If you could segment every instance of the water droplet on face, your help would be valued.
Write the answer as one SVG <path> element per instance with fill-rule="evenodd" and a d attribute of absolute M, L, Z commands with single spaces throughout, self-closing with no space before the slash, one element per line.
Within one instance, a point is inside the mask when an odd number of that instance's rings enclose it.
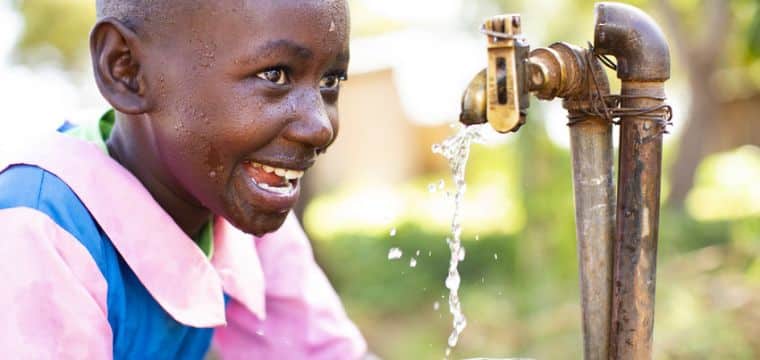
<path fill-rule="evenodd" d="M 393 237 L 395 236 L 397 232 L 396 229 L 397 228 L 392 228 L 390 231 L 390 236 Z"/>
<path fill-rule="evenodd" d="M 415 268 L 417 264 L 417 262 L 416 258 L 412 258 L 411 257 L 409 266 L 413 268 Z"/>
<path fill-rule="evenodd" d="M 217 174 L 216 173 L 215 171 L 211 171 L 210 173 L 209 171 L 209 177 L 211 178 L 215 178 Z"/>
<path fill-rule="evenodd" d="M 394 247 L 389 250 L 387 257 L 390 260 L 394 260 L 399 259 L 403 256 L 403 252 L 398 248 L 396 248 Z"/>

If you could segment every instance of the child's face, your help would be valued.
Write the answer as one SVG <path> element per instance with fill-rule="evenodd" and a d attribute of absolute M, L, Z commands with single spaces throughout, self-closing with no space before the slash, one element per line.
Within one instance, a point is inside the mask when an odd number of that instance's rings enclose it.
<path fill-rule="evenodd" d="M 198 201 L 198 205 L 226 218 L 243 230 L 258 235 L 275 230 L 280 226 L 299 196 L 299 175 L 313 164 L 318 154 L 332 142 L 338 130 L 338 84 L 345 75 L 348 63 L 348 13 L 343 0 L 218 0 L 200 3 L 202 8 L 183 19 L 165 19 L 182 25 L 176 35 L 147 40 L 145 72 L 155 109 L 150 114 L 150 132 L 169 181 Z M 283 175 L 282 171 L 268 172 L 270 166 L 289 170 Z"/>

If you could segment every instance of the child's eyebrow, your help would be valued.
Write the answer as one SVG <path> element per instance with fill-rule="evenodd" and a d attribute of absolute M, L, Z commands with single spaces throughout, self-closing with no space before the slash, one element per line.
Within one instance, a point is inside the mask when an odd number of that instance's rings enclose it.
<path fill-rule="evenodd" d="M 266 56 L 270 53 L 278 51 L 284 51 L 303 60 L 310 60 L 313 56 L 312 50 L 293 41 L 286 39 L 278 39 L 269 41 L 256 49 L 255 54 L 258 54 L 254 57 L 262 56 L 260 55 Z"/>

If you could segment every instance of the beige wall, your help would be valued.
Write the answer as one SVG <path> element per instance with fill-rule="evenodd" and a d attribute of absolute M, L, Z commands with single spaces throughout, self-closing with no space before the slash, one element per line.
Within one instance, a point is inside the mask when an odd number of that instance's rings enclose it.
<path fill-rule="evenodd" d="M 419 167 L 419 147 L 415 129 L 404 113 L 393 80 L 393 73 L 391 69 L 384 69 L 374 72 L 351 75 L 348 81 L 342 84 L 340 103 L 340 129 L 338 138 L 326 154 L 322 155 L 314 169 L 309 172 L 309 180 L 314 189 L 323 191 L 350 183 L 372 184 L 397 182 L 414 175 Z"/>

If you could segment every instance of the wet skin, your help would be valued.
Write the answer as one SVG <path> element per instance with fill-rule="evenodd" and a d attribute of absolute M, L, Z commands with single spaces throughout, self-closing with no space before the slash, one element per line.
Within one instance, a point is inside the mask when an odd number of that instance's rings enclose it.
<path fill-rule="evenodd" d="M 291 180 L 294 190 L 284 195 L 269 191 L 256 184 L 255 178 L 268 178 L 250 162 L 295 170 L 306 170 L 335 138 L 338 128 L 337 102 L 340 80 L 344 78 L 348 64 L 348 16 L 345 2 L 337 0 L 272 0 L 266 1 L 219 0 L 215 1 L 191 1 L 174 6 L 167 18 L 130 27 L 113 18 L 101 19 L 91 35 L 91 49 L 96 78 L 101 92 L 117 111 L 117 123 L 108 142 L 110 154 L 140 180 L 158 202 L 188 235 L 196 235 L 212 214 L 221 215 L 242 230 L 257 235 L 277 230 L 298 198 L 298 181 Z"/>

